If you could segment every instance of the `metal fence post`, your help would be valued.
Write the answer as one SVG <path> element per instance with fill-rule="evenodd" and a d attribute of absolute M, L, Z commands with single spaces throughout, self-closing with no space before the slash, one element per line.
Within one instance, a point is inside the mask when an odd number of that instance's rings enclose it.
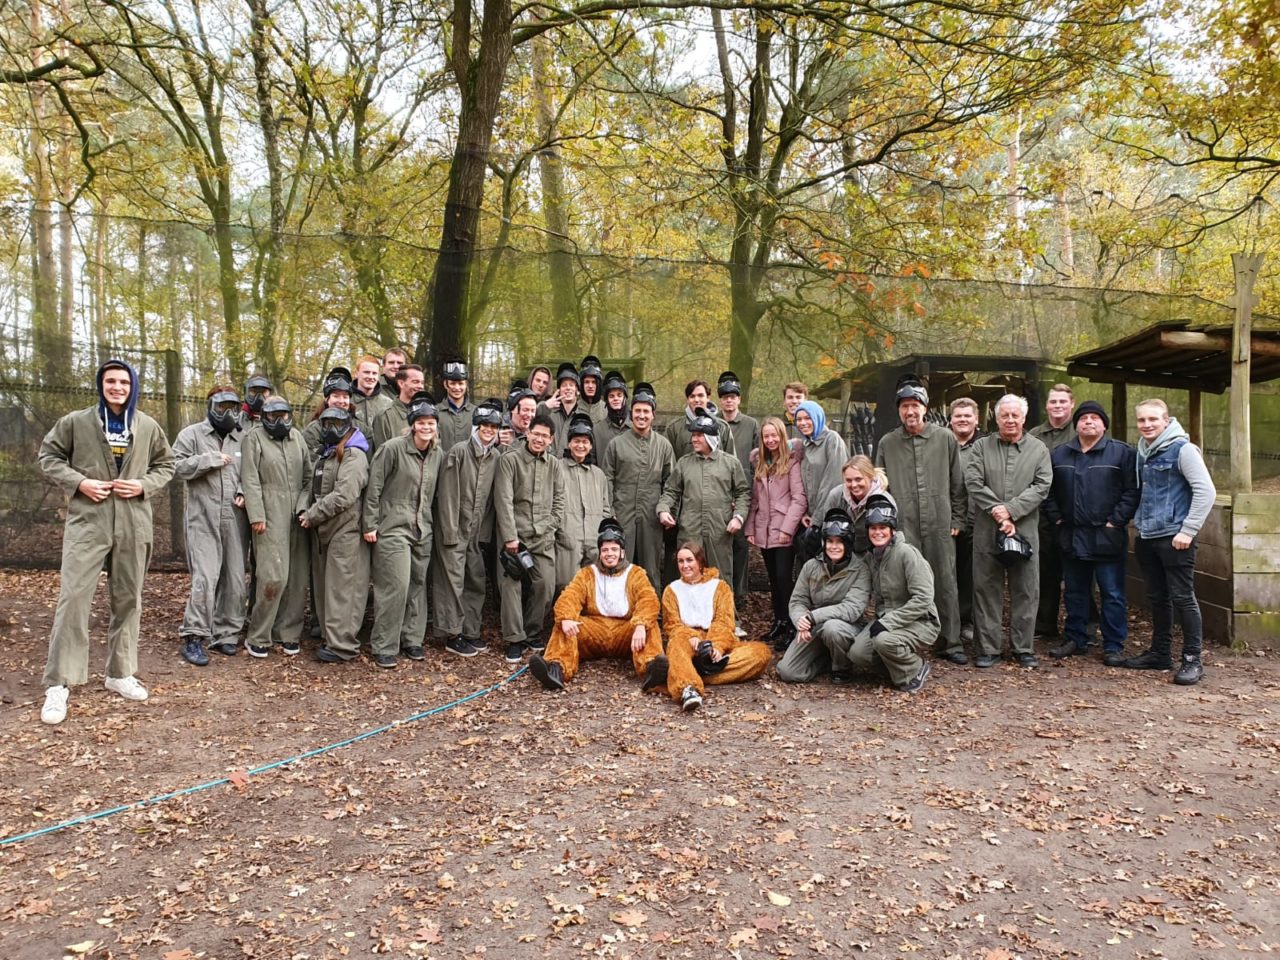
<path fill-rule="evenodd" d="M 176 350 L 168 349 L 164 351 L 165 365 L 165 416 L 168 439 L 171 444 L 183 426 L 181 422 L 181 399 L 183 392 L 181 358 Z M 170 544 L 173 557 L 185 561 L 186 553 L 184 515 L 184 491 L 182 481 L 174 480 L 168 485 L 170 510 Z"/>

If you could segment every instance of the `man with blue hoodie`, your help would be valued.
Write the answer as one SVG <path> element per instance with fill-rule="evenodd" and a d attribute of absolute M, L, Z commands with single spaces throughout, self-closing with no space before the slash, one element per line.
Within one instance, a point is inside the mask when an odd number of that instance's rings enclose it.
<path fill-rule="evenodd" d="M 105 687 L 128 700 L 143 701 L 149 693 L 135 677 L 142 588 L 152 549 L 152 501 L 174 475 L 174 457 L 159 423 L 137 409 L 138 385 L 135 370 L 122 360 L 107 360 L 97 371 L 98 403 L 60 418 L 43 440 L 38 457 L 42 472 L 69 496 L 64 529 L 60 593 L 50 637 L 49 653 L 43 681 L 47 692 L 40 719 L 51 725 L 65 720 L 70 686 L 88 682 L 89 611 L 101 569 L 108 569 L 110 609 Z"/>
<path fill-rule="evenodd" d="M 1172 627 L 1175 611 L 1182 631 L 1183 643 L 1180 664 L 1173 681 L 1179 685 L 1194 685 L 1202 678 L 1202 617 L 1194 589 L 1196 538 L 1214 503 L 1216 490 L 1201 454 L 1176 419 L 1171 418 L 1165 401 L 1151 398 L 1136 405 L 1136 423 L 1140 437 L 1137 448 L 1136 467 L 1140 497 L 1134 521 L 1138 536 L 1134 554 L 1142 569 L 1153 622 L 1152 646 L 1144 653 L 1123 662 L 1130 669 L 1171 670 Z"/>

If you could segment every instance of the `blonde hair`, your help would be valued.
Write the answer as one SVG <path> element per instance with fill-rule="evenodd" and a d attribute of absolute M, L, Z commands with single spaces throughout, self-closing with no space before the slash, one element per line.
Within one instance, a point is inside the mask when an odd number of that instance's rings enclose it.
<path fill-rule="evenodd" d="M 778 478 L 785 477 L 790 468 L 791 453 L 785 426 L 780 417 L 770 416 L 764 419 L 760 426 L 761 440 L 753 475 L 754 479 L 764 480 L 772 476 Z M 777 432 L 780 443 L 776 459 L 770 456 L 763 443 L 763 432 L 766 427 L 771 427 Z"/>
<path fill-rule="evenodd" d="M 1171 418 L 1168 406 L 1164 400 L 1157 398 L 1151 398 L 1140 402 L 1135 405 L 1135 413 L 1139 408 L 1148 407 L 1158 410 L 1165 419 Z"/>
<path fill-rule="evenodd" d="M 881 492 L 888 492 L 889 484 L 887 475 L 883 469 L 875 466 L 870 458 L 861 454 L 856 454 L 848 458 L 841 467 L 841 478 L 846 470 L 853 469 L 867 478 L 879 484 Z"/>

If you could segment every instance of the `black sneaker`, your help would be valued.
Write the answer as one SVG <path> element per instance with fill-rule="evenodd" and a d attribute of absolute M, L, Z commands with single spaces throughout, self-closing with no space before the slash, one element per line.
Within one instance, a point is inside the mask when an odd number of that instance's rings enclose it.
<path fill-rule="evenodd" d="M 181 656 L 188 662 L 196 666 L 204 666 L 208 664 L 209 660 L 203 640 L 197 637 L 188 636 L 182 638 L 182 644 L 180 650 Z"/>
<path fill-rule="evenodd" d="M 1066 640 L 1050 648 L 1048 652 L 1051 657 L 1058 660 L 1064 659 L 1079 655 L 1084 655 L 1086 652 L 1086 647 L 1077 646 L 1075 642 L 1070 640 Z"/>
<path fill-rule="evenodd" d="M 830 675 L 830 680 L 833 685 L 847 685 L 852 684 L 854 679 L 851 671 L 839 670 L 833 670 Z"/>
<path fill-rule="evenodd" d="M 1172 663 L 1168 654 L 1159 652 L 1154 649 L 1149 649 L 1140 655 L 1126 659 L 1121 666 L 1129 669 L 1152 670 L 1168 670 L 1172 668 Z"/>
<path fill-rule="evenodd" d="M 1199 656 L 1192 654 L 1182 654 L 1181 663 L 1174 677 L 1174 683 L 1180 685 L 1194 685 L 1202 679 L 1204 672 L 1202 662 Z"/>
<path fill-rule="evenodd" d="M 993 655 L 981 654 L 974 657 L 974 663 L 975 667 L 984 669 L 996 666 L 999 658 Z"/>
<path fill-rule="evenodd" d="M 531 657 L 529 664 L 529 669 L 532 674 L 541 684 L 547 690 L 559 691 L 564 689 L 564 683 L 561 665 L 557 662 L 545 660 L 541 655 L 536 654 Z"/>
<path fill-rule="evenodd" d="M 931 671 L 931 667 L 928 661 L 924 659 L 916 675 L 912 678 L 898 687 L 900 691 L 910 694 L 918 693 L 923 687 Z"/>
<path fill-rule="evenodd" d="M 288 656 L 294 656 L 300 653 L 301 649 L 300 643 L 293 641 L 284 641 L 281 645 L 281 649 L 284 654 Z"/>
<path fill-rule="evenodd" d="M 1123 667 L 1126 663 L 1126 658 L 1122 650 L 1104 651 L 1103 658 L 1103 664 L 1108 667 Z"/>
<path fill-rule="evenodd" d="M 314 657 L 318 661 L 324 663 L 329 663 L 333 664 L 346 662 L 340 655 L 326 647 L 321 647 L 316 650 Z"/>
<path fill-rule="evenodd" d="M 246 649 L 250 656 L 257 658 L 267 658 L 271 649 L 268 647 L 251 644 L 246 644 Z"/>
<path fill-rule="evenodd" d="M 403 648 L 402 652 L 407 659 L 414 661 L 421 661 L 425 660 L 425 652 L 423 646 L 408 646 Z"/>
<path fill-rule="evenodd" d="M 230 642 L 215 643 L 210 646 L 210 649 L 226 656 L 235 656 L 238 651 L 238 644 L 234 642 Z"/>
<path fill-rule="evenodd" d="M 467 641 L 478 655 L 480 653 L 485 653 L 489 651 L 489 644 L 484 640 L 480 638 L 478 638 Z"/>
<path fill-rule="evenodd" d="M 378 667 L 384 669 L 394 669 L 397 665 L 397 657 L 393 655 L 385 654 L 375 656 L 375 662 Z"/>
<path fill-rule="evenodd" d="M 957 650 L 941 654 L 941 659 L 956 665 L 967 665 L 970 661 L 964 650 Z"/>
<path fill-rule="evenodd" d="M 686 686 L 683 690 L 681 698 L 681 709 L 685 712 L 691 712 L 696 710 L 703 705 L 703 698 L 693 686 Z"/>
<path fill-rule="evenodd" d="M 459 636 L 447 640 L 445 644 L 445 651 L 461 657 L 473 657 L 477 655 L 478 651 L 472 643 L 463 637 Z"/>
<path fill-rule="evenodd" d="M 1018 653 L 1015 659 L 1019 666 L 1030 669 L 1037 668 L 1039 664 L 1038 658 L 1032 653 Z"/>
<path fill-rule="evenodd" d="M 547 638 L 543 637 L 526 638 L 526 645 L 529 650 L 539 653 L 545 651 L 547 644 Z"/>
<path fill-rule="evenodd" d="M 522 662 L 526 648 L 524 642 L 511 642 L 506 645 L 504 656 L 504 660 L 509 664 L 518 664 Z"/>
<path fill-rule="evenodd" d="M 647 664 L 645 679 L 641 690 L 646 692 L 655 688 L 665 687 L 667 682 L 669 666 L 668 658 L 664 655 L 658 655 Z"/>

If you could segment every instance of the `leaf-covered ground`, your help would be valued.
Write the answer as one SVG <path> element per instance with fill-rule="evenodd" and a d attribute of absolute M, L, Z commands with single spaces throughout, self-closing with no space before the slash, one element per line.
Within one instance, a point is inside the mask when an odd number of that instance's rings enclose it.
<path fill-rule="evenodd" d="M 153 694 L 146 704 L 127 703 L 101 689 L 105 597 L 95 613 L 94 682 L 73 692 L 68 720 L 56 729 L 39 723 L 40 681 L 57 573 L 0 572 L 1 837 L 228 775 L 234 782 L 0 849 L 0 955 L 8 960 L 63 958 L 317 958 L 385 954 L 395 957 L 932 957 L 1228 958 L 1280 951 L 1276 841 L 1280 836 L 1280 672 L 1274 660 L 1212 652 L 1202 686 L 1178 689 L 1166 675 L 1107 670 L 1094 658 L 1024 672 L 1008 665 L 984 672 L 938 664 L 926 691 L 914 698 L 871 686 L 791 688 L 774 680 L 711 691 L 703 711 L 684 716 L 667 698 L 643 694 L 622 664 L 588 664 L 565 695 L 544 694 L 526 674 L 473 701 L 298 764 L 245 778 L 240 772 L 412 716 L 501 682 L 512 673 L 495 652 L 462 662 L 433 649 L 426 662 L 380 672 L 365 660 L 334 668 L 303 658 L 218 658 L 204 670 L 181 663 L 175 649 L 187 578 L 177 573 L 149 577 L 140 674 Z M 752 596 L 751 624 L 762 624 L 764 596 Z"/>

